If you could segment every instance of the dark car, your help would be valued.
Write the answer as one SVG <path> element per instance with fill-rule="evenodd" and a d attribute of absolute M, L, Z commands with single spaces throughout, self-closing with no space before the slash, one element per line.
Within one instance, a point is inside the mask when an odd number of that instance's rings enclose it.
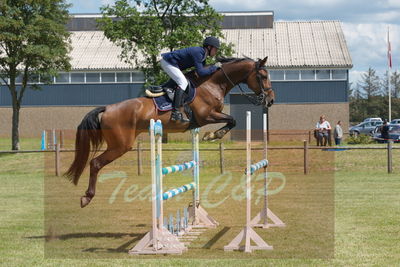
<path fill-rule="evenodd" d="M 389 125 L 389 138 L 393 140 L 395 142 L 400 142 L 400 125 L 398 124 L 391 124 L 393 125 Z M 378 141 L 376 142 L 383 143 L 387 141 L 383 139 L 381 133 L 381 126 L 377 126 L 373 132 L 373 140 Z"/>

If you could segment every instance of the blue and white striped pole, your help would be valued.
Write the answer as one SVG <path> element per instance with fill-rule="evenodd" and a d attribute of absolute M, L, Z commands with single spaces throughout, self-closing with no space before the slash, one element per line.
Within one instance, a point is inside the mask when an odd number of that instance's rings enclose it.
<path fill-rule="evenodd" d="M 185 170 L 190 169 L 194 167 L 195 167 L 196 163 L 193 159 L 192 161 L 183 163 L 184 164 L 174 165 L 167 167 L 162 168 L 162 174 L 165 175 L 172 173 L 179 172 L 181 172 Z"/>
<path fill-rule="evenodd" d="M 46 146 L 47 140 L 46 136 L 46 132 L 45 129 L 42 133 L 41 140 L 41 149 L 42 151 L 46 150 Z"/>
<path fill-rule="evenodd" d="M 180 187 L 172 189 L 163 193 L 163 195 L 162 199 L 165 200 L 169 199 L 175 196 L 188 191 L 191 190 L 195 189 L 195 184 L 193 181 L 192 183 L 184 185 Z"/>
<path fill-rule="evenodd" d="M 254 172 L 264 167 L 268 166 L 268 161 L 265 159 L 262 160 L 256 163 L 251 165 L 250 168 L 251 175 L 252 174 L 254 174 Z"/>

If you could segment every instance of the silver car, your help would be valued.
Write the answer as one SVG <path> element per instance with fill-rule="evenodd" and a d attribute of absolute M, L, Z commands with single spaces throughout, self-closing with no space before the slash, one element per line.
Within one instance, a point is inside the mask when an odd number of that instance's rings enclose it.
<path fill-rule="evenodd" d="M 355 126 L 350 127 L 349 132 L 350 135 L 353 136 L 358 136 L 359 134 L 372 135 L 373 130 L 378 126 L 381 126 L 383 122 L 379 121 L 372 121 L 370 122 L 363 122 Z"/>

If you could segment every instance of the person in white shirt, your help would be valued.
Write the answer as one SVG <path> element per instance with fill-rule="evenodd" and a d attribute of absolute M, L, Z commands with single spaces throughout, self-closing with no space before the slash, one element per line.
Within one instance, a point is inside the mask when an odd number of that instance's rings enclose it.
<path fill-rule="evenodd" d="M 343 131 L 341 127 L 341 121 L 338 121 L 335 127 L 334 132 L 335 144 L 340 146 L 341 142 L 343 135 Z"/>
<path fill-rule="evenodd" d="M 327 145 L 328 137 L 329 139 L 329 134 L 328 130 L 331 130 L 331 126 L 329 122 L 325 120 L 325 115 L 321 115 L 319 120 L 316 125 L 317 135 L 317 137 L 319 141 L 318 143 L 322 146 L 322 145 L 325 146 Z M 322 142 L 323 141 L 325 142 Z"/>

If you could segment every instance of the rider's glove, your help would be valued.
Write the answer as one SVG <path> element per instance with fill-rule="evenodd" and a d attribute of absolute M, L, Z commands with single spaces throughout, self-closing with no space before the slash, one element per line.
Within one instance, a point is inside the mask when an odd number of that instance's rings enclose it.
<path fill-rule="evenodd" d="M 217 68 L 221 68 L 222 67 L 222 63 L 221 62 L 217 62 L 213 65 Z"/>

